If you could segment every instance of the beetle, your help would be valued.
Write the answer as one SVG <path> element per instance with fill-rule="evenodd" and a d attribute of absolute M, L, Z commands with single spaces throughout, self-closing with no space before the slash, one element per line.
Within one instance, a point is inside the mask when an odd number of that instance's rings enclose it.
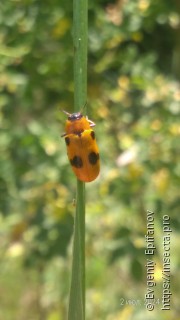
<path fill-rule="evenodd" d="M 61 136 L 65 138 L 65 142 L 67 147 L 67 154 L 73 171 L 79 180 L 85 182 L 90 182 L 96 179 L 99 174 L 100 170 L 100 160 L 98 147 L 96 141 L 95 133 L 92 127 L 94 127 L 95 123 L 84 116 L 81 112 L 73 113 L 69 113 L 63 110 L 63 111 L 68 117 L 66 121 L 65 128 L 65 133 Z"/>

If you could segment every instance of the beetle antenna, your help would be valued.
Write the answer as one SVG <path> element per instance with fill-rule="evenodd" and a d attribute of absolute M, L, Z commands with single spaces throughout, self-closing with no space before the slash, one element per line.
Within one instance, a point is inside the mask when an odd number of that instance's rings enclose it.
<path fill-rule="evenodd" d="M 82 114 L 84 110 L 87 105 L 87 100 L 84 105 L 80 111 L 81 115 Z"/>
<path fill-rule="evenodd" d="M 66 111 L 62 109 L 60 110 L 68 116 L 72 115 Z"/>

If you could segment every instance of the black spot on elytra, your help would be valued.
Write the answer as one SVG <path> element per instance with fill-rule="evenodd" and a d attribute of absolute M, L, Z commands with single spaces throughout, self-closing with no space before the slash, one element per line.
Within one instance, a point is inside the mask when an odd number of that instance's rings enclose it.
<path fill-rule="evenodd" d="M 70 144 L 70 138 L 69 137 L 65 137 L 65 142 L 67 146 Z"/>
<path fill-rule="evenodd" d="M 90 133 L 93 140 L 95 139 L 95 132 L 94 131 L 90 131 L 92 132 Z"/>
<path fill-rule="evenodd" d="M 89 161 L 92 165 L 95 165 L 99 159 L 99 153 L 98 153 L 93 152 L 89 153 L 88 157 Z"/>
<path fill-rule="evenodd" d="M 77 168 L 79 168 L 83 167 L 83 163 L 82 158 L 78 156 L 74 156 L 72 160 L 71 158 L 70 161 L 71 165 Z"/>

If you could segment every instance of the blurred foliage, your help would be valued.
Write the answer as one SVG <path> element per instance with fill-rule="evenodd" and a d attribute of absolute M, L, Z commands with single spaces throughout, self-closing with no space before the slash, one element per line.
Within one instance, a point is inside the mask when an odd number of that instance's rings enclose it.
<path fill-rule="evenodd" d="M 178 1 L 151 0 L 113 1 L 98 0 L 89 2 L 89 53 L 88 76 L 88 114 L 97 124 L 96 129 L 101 155 L 101 177 L 87 187 L 87 319 L 144 319 L 145 307 L 122 306 L 121 299 L 143 299 L 146 290 L 144 245 L 144 236 L 146 232 L 146 210 L 155 210 L 155 238 L 157 249 L 154 259 L 157 266 L 155 276 L 157 283 L 157 296 L 161 298 L 162 240 L 162 214 L 171 215 L 172 238 L 171 251 L 171 288 L 173 293 L 171 314 L 163 314 L 158 306 L 150 319 L 178 319 L 178 298 L 179 286 L 177 282 L 179 258 L 178 251 L 179 232 L 180 223 L 178 214 L 179 198 L 179 168 L 178 155 L 180 131 L 178 117 L 180 102 L 180 6 Z M 12 0 L 0 3 L 0 163 L 0 221 L 1 225 L 0 238 L 1 271 L 0 280 L 0 317 L 4 320 L 19 319 L 42 319 L 53 320 L 65 318 L 71 262 L 71 248 L 69 244 L 73 228 L 74 203 L 76 182 L 67 160 L 64 142 L 60 136 L 64 129 L 64 115 L 60 110 L 73 111 L 73 71 L 72 8 L 67 1 Z"/>

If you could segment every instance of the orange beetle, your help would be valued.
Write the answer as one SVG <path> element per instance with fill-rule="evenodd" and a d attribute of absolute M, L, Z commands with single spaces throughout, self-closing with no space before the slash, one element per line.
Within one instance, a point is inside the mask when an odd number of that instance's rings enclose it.
<path fill-rule="evenodd" d="M 100 167 L 99 152 L 95 137 L 95 133 L 91 128 L 96 125 L 80 112 L 70 114 L 70 113 L 63 111 L 68 117 L 65 128 L 65 133 L 61 136 L 65 137 L 65 140 L 67 148 L 67 154 L 71 165 L 74 172 L 78 179 L 84 182 L 90 182 L 96 179 L 100 171 Z"/>

